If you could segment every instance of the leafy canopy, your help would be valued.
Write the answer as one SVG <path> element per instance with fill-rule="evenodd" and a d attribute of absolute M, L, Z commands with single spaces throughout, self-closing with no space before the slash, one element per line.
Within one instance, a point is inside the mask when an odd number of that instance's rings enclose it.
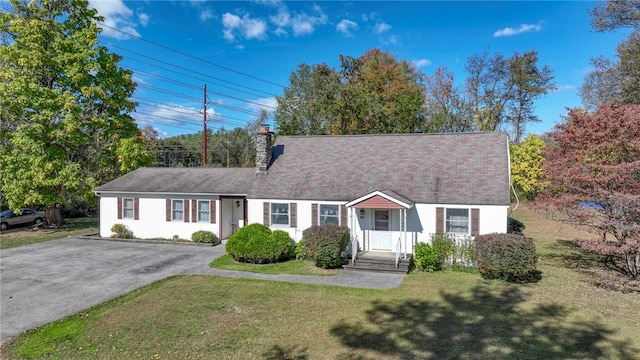
<path fill-rule="evenodd" d="M 640 105 L 624 105 L 608 104 L 600 107 L 593 114 L 577 108 L 570 110 L 565 123 L 558 125 L 549 135 L 556 143 L 545 151 L 546 161 L 543 166 L 550 183 L 540 200 L 564 212 L 572 223 L 585 226 L 598 236 L 597 240 L 584 242 L 583 246 L 604 255 L 621 257 L 623 271 L 634 279 L 640 275 Z"/>
<path fill-rule="evenodd" d="M 3 170 L 0 174 L 0 188 L 10 207 L 15 209 L 27 204 L 42 204 L 50 207 L 74 196 L 92 197 L 91 192 L 95 186 L 148 163 L 149 157 L 144 149 L 140 132 L 130 114 L 137 105 L 129 100 L 135 88 L 130 72 L 119 67 L 120 58 L 99 44 L 96 10 L 88 9 L 87 0 L 36 1 L 26 2 L 11 0 L 12 10 L 0 13 L 0 29 L 2 44 L 0 51 L 0 166 Z"/>

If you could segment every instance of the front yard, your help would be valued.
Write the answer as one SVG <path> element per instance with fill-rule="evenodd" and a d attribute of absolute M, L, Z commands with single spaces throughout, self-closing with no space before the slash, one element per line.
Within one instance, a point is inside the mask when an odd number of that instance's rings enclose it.
<path fill-rule="evenodd" d="M 453 272 L 419 273 L 409 274 L 399 288 L 388 290 L 370 290 L 206 276 L 181 276 L 164 280 L 83 312 L 24 334 L 3 350 L 2 356 L 9 359 L 24 358 L 81 358 L 104 359 L 127 358 L 190 359 L 541 359 L 635 359 L 640 352 L 637 312 L 640 307 L 640 292 L 622 293 L 593 285 L 596 262 L 563 241 L 579 235 L 576 231 L 540 217 L 524 206 L 513 214 L 527 225 L 526 234 L 535 238 L 540 256 L 541 281 L 523 286 L 483 280 L 477 275 Z"/>
<path fill-rule="evenodd" d="M 53 240 L 71 236 L 75 236 L 98 232 L 98 217 L 86 217 L 82 218 L 65 219 L 65 223 L 61 228 L 53 229 L 40 229 L 32 230 L 30 226 L 18 228 L 14 228 L 4 231 L 0 235 L 0 249 L 5 249 L 25 245 Z"/>

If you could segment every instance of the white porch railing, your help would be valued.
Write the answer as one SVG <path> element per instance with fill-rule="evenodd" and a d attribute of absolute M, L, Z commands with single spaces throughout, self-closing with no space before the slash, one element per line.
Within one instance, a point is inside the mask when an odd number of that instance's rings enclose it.
<path fill-rule="evenodd" d="M 351 240 L 351 249 L 352 265 L 355 265 L 355 262 L 358 251 L 358 238 L 357 236 L 353 236 Z"/>

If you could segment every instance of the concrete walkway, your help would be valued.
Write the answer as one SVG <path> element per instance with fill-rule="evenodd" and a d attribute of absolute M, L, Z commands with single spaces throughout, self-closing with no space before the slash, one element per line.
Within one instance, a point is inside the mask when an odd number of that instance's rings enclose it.
<path fill-rule="evenodd" d="M 143 286 L 174 275 L 214 275 L 230 277 L 363 288 L 386 289 L 398 287 L 404 278 L 404 274 L 395 274 L 343 271 L 333 276 L 274 275 L 212 269 L 208 265 L 212 260 L 225 254 L 223 245 L 213 247 L 207 246 L 180 245 L 169 243 L 120 242 L 107 239 L 97 240 L 68 238 L 8 249 L 0 251 L 0 344 L 7 343 L 13 337 L 22 332 L 78 312 L 132 291 Z"/>

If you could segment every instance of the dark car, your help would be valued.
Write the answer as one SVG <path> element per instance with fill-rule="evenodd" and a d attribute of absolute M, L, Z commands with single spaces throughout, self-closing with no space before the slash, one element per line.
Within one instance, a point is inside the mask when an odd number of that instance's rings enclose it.
<path fill-rule="evenodd" d="M 0 213 L 0 230 L 6 230 L 8 227 L 13 226 L 29 224 L 41 224 L 44 220 L 44 212 L 26 208 L 21 209 L 21 214 L 17 214 L 12 210 L 5 210 Z"/>

